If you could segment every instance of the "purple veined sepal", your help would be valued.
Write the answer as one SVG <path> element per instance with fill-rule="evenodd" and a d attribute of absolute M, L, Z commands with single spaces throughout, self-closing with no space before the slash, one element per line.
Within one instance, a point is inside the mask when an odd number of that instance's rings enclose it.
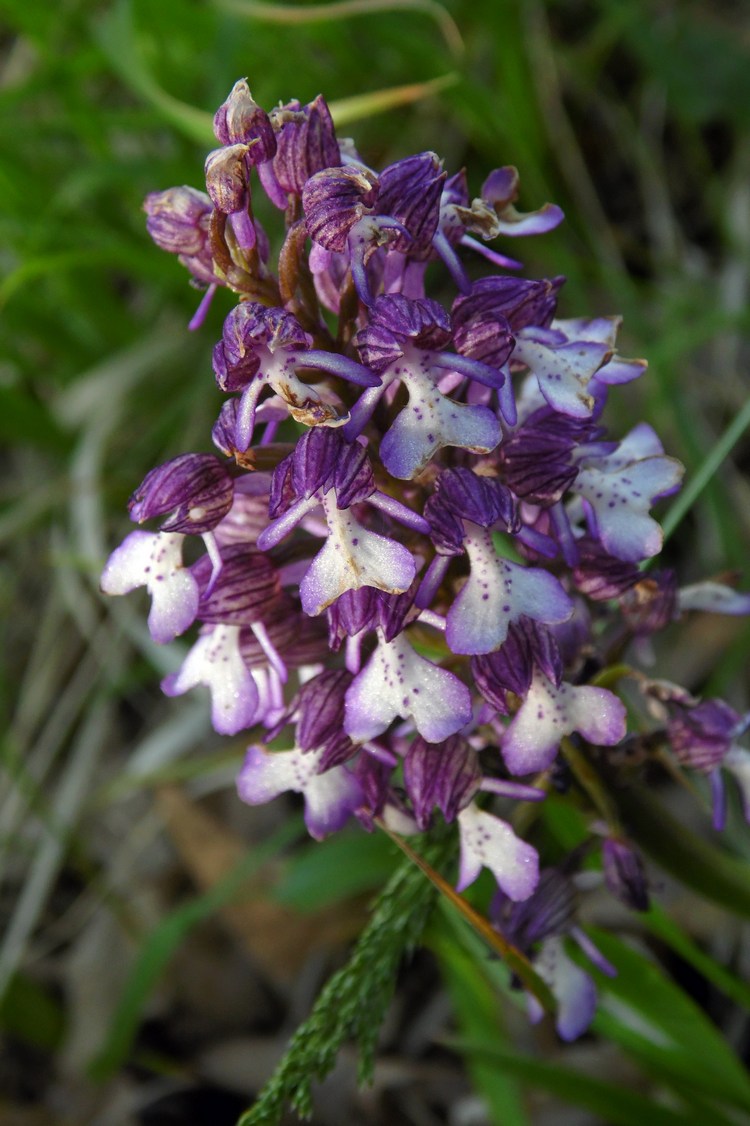
<path fill-rule="evenodd" d="M 129 518 L 138 523 L 160 516 L 168 516 L 161 526 L 161 531 L 188 534 L 200 534 L 213 530 L 229 511 L 233 501 L 233 480 L 226 468 L 214 454 L 183 454 L 151 470 L 128 500 Z"/>
<path fill-rule="evenodd" d="M 148 621 L 149 630 L 154 641 L 163 645 L 186 631 L 196 618 L 199 602 L 199 586 L 191 571 L 182 564 L 182 547 L 185 536 L 172 532 L 150 533 L 138 530 L 131 533 L 111 555 L 102 573 L 100 584 L 102 592 L 111 595 L 122 595 L 145 585 L 152 600 Z"/>
<path fill-rule="evenodd" d="M 379 627 L 377 646 L 364 669 L 358 673 L 346 694 L 345 713 L 345 729 L 355 743 L 364 743 L 382 734 L 396 717 L 409 718 L 420 735 L 429 742 L 440 742 L 459 731 L 472 719 L 471 695 L 466 685 L 451 673 L 422 657 L 414 651 L 403 632 L 387 643 L 383 631 Z"/>
<path fill-rule="evenodd" d="M 460 837 L 460 855 L 459 876 L 456 891 L 463 891 L 477 879 L 483 867 L 491 871 L 502 891 L 513 901 L 526 900 L 535 891 L 539 876 L 539 862 L 536 850 L 518 837 L 506 822 L 477 806 L 475 802 L 471 802 L 458 813 L 457 819 Z"/>
<path fill-rule="evenodd" d="M 638 911 L 647 911 L 649 907 L 648 883 L 642 858 L 636 847 L 620 837 L 607 836 L 602 845 L 602 864 L 606 884 L 611 894 L 630 909 Z"/>
<path fill-rule="evenodd" d="M 240 143 L 251 146 L 251 164 L 257 165 L 272 159 L 277 151 L 276 137 L 269 116 L 253 99 L 246 78 L 236 81 L 227 98 L 215 113 L 213 123 L 214 134 L 221 145 L 228 146 Z"/>
<path fill-rule="evenodd" d="M 513 774 L 524 775 L 546 769 L 553 763 L 562 737 L 578 732 L 594 745 L 614 746 L 624 738 L 627 728 L 625 707 L 618 697 L 606 689 L 589 685 L 575 686 L 563 681 L 557 686 L 537 669 L 526 697 L 502 738 L 501 749 L 507 767 Z"/>
<path fill-rule="evenodd" d="M 480 788 L 482 777 L 477 751 L 461 735 L 454 735 L 439 743 L 431 743 L 419 736 L 411 742 L 404 761 L 404 785 L 412 806 L 419 831 L 425 831 L 429 826 L 433 810 L 439 808 L 447 822 L 454 820 L 461 808 L 468 804 Z"/>
<path fill-rule="evenodd" d="M 245 761 L 237 779 L 238 792 L 241 799 L 251 805 L 263 804 L 288 791 L 302 794 L 305 801 L 305 822 L 311 836 L 318 840 L 341 828 L 363 802 L 362 788 L 355 774 L 344 764 L 320 771 L 323 749 L 303 750 L 298 747 L 288 751 L 270 752 L 260 745 L 251 745 L 248 749 Z"/>
<path fill-rule="evenodd" d="M 271 165 L 273 179 L 264 185 L 273 203 L 282 209 L 286 208 L 288 195 L 300 197 L 307 182 L 324 169 L 341 165 L 342 157 L 330 111 L 323 97 L 319 95 L 310 103 L 303 105 L 296 100 L 271 111 L 270 118 L 276 133 L 277 150 Z M 261 166 L 261 175 L 267 167 Z"/>
<path fill-rule="evenodd" d="M 502 715 L 510 714 L 508 694 L 524 699 L 532 683 L 535 666 L 556 688 L 562 682 L 563 660 L 557 640 L 552 631 L 532 619 L 522 618 L 509 625 L 507 638 L 500 648 L 490 653 L 471 657 L 471 668 L 475 683 L 485 700 Z"/>
<path fill-rule="evenodd" d="M 211 718 L 214 729 L 221 734 L 234 735 L 259 721 L 259 693 L 251 671 L 243 659 L 240 647 L 240 625 L 214 624 L 203 627 L 198 639 L 188 653 L 179 671 L 169 675 L 161 682 L 162 691 L 169 696 L 181 695 L 200 685 L 207 687 L 211 695 Z"/>
<path fill-rule="evenodd" d="M 635 427 L 613 452 L 596 457 L 585 451 L 574 459 L 578 466 L 578 474 L 570 489 L 585 501 L 587 519 L 591 535 L 600 540 L 607 551 L 616 558 L 629 562 L 637 562 L 655 555 L 661 550 L 663 539 L 661 528 L 648 512 L 652 503 L 677 491 L 684 472 L 682 464 L 674 458 L 664 456 L 659 438 L 648 424 L 643 423 Z"/>

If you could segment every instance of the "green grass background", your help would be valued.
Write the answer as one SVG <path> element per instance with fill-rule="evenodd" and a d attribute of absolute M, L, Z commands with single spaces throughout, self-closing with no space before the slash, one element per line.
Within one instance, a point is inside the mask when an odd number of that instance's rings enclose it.
<path fill-rule="evenodd" d="M 212 142 L 209 116 L 243 74 L 261 105 L 322 94 L 337 107 L 337 121 L 375 167 L 422 149 L 438 151 L 450 172 L 465 164 L 475 191 L 491 168 L 515 163 L 521 171 L 522 207 L 559 202 L 568 221 L 553 234 L 513 245 L 533 276 L 566 274 L 563 315 L 623 313 L 622 352 L 649 357 L 652 369 L 641 383 L 617 392 L 617 428 L 647 418 L 687 468 L 687 499 L 668 512 L 666 560 L 687 580 L 734 571 L 750 585 L 748 295 L 750 280 L 750 29 L 742 3 L 651 0 L 464 0 L 326 5 L 207 1 L 2 0 L 4 55 L 0 70 L 0 434 L 4 471 L 0 480 L 0 596 L 4 782 L 0 812 L 0 862 L 6 882 L 6 927 L 0 945 L 1 1018 L 7 1033 L 54 1051 L 64 1040 L 64 1011 L 34 974 L 54 922 L 54 894 L 63 872 L 74 871 L 85 895 L 128 924 L 127 857 L 107 871 L 93 842 L 99 824 L 113 816 L 127 837 L 131 803 L 158 780 L 199 776 L 208 787 L 229 786 L 235 754 L 218 752 L 199 701 L 161 702 L 152 685 L 176 658 L 153 647 L 133 606 L 103 606 L 96 587 L 101 564 L 126 530 L 126 497 L 150 466 L 186 450 L 209 448 L 208 428 L 220 401 L 211 376 L 210 351 L 232 299 L 220 292 L 202 332 L 185 332 L 197 300 L 176 260 L 156 250 L 145 232 L 141 203 L 146 192 L 184 183 L 201 186 L 202 161 Z M 524 1063 L 503 1040 L 494 1014 L 464 1001 L 498 986 L 474 949 L 437 934 L 433 941 L 455 1001 L 475 1079 L 501 1122 L 525 1122 L 515 1083 L 529 1082 Z M 748 626 L 741 622 L 693 636 L 663 655 L 668 671 L 747 707 Z M 599 1031 L 631 1052 L 653 1081 L 670 1091 L 663 1113 L 689 1114 L 678 1093 L 699 1053 L 670 1030 L 678 1060 L 655 1057 L 645 1034 L 613 1030 L 614 1017 Z M 694 1095 L 732 1122 L 749 1108 L 740 1080 L 727 1109 L 716 1086 Z M 607 1121 L 633 1121 L 600 1109 L 620 1096 L 580 1082 L 577 1098 Z M 552 1069 L 537 1080 L 565 1100 L 567 1080 Z M 482 1037 L 493 1036 L 497 1059 L 471 1053 Z M 730 851 L 748 854 L 738 829 L 728 837 Z M 323 849 L 324 884 L 336 870 Z M 728 972 L 710 959 L 701 972 Z"/>

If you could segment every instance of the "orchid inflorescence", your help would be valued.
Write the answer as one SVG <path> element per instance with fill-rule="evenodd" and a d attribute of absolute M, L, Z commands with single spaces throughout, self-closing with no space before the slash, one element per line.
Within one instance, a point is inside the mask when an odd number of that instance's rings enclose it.
<path fill-rule="evenodd" d="M 205 684 L 211 692 L 213 728 L 226 735 L 262 730 L 266 744 L 293 725 L 294 746 L 282 752 L 251 744 L 237 782 L 241 799 L 257 805 L 290 790 L 304 795 L 306 827 L 319 840 L 354 816 L 368 829 L 377 823 L 403 835 L 427 830 L 436 813 L 458 825 L 461 891 L 487 867 L 498 884 L 493 922 L 522 947 L 535 952 L 538 971 L 556 990 L 561 962 L 567 963 L 569 1003 L 558 1019 L 562 1035 L 577 1036 L 594 1011 L 590 978 L 565 958 L 561 935 L 572 934 L 597 959 L 576 922 L 569 871 L 539 868 L 538 854 L 507 821 L 510 803 L 541 801 L 560 778 L 560 745 L 607 759 L 605 750 L 643 735 L 643 715 L 632 732 L 609 670 L 684 611 L 750 612 L 750 597 L 714 582 L 679 590 L 672 572 L 641 569 L 662 549 L 662 532 L 648 510 L 678 489 L 683 470 L 645 422 L 621 439 L 609 439 L 601 420 L 611 389 L 641 377 L 647 363 L 617 354 L 618 316 L 557 317 L 562 278 L 529 281 L 516 275 L 521 263 L 485 245 L 500 236 L 542 235 L 561 223 L 562 211 L 549 203 L 529 214 L 517 211 L 518 175 L 510 166 L 494 170 L 472 200 L 464 171 L 448 176 L 432 151 L 409 156 L 377 173 L 363 162 L 351 141 L 338 139 L 324 99 L 262 111 L 240 79 L 213 119 L 218 146 L 206 159 L 206 193 L 185 186 L 154 193 L 146 198 L 147 228 L 158 246 L 176 255 L 205 295 L 190 327 L 198 328 L 219 286 L 239 295 L 212 355 L 215 378 L 227 396 L 211 435 L 219 454 L 186 453 L 150 471 L 130 500 L 130 516 L 139 523 L 165 516 L 157 532 L 133 531 L 109 558 L 101 582 L 108 595 L 149 588 L 151 637 L 163 645 L 198 623 L 198 635 L 179 670 L 161 683 L 168 696 Z M 736 744 L 746 721 L 722 700 L 705 700 L 632 669 L 629 681 L 679 763 L 711 775 L 717 826 L 723 818 L 722 766 L 735 773 L 750 805 L 750 754 Z M 646 886 L 640 858 L 617 824 L 603 824 L 603 866 L 610 889 L 632 907 L 646 906 Z M 269 236 L 254 214 L 252 193 L 260 186 L 286 220 L 275 271 Z M 457 291 L 450 308 L 425 294 L 427 278 Z M 190 566 L 182 561 L 185 537 L 201 538 L 206 551 Z M 472 281 L 466 262 L 488 261 L 494 272 Z"/>

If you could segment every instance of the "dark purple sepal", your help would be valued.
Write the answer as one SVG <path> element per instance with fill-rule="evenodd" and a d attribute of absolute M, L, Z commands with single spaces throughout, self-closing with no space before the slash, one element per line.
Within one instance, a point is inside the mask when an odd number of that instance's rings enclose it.
<path fill-rule="evenodd" d="M 212 563 L 208 556 L 203 556 L 192 566 L 191 571 L 201 590 L 197 617 L 207 623 L 243 626 L 271 618 L 281 590 L 278 574 L 271 560 L 261 553 L 248 550 L 247 545 L 231 545 L 224 548 L 222 555 L 223 566 L 215 582 L 211 586 Z"/>
<path fill-rule="evenodd" d="M 527 899 L 519 903 L 512 901 L 501 892 L 496 895 L 490 907 L 490 918 L 506 938 L 525 952 L 529 952 L 533 945 L 548 937 L 566 934 L 574 924 L 577 904 L 575 889 L 570 879 L 557 868 L 546 868 L 541 871 L 536 891 Z"/>
<path fill-rule="evenodd" d="M 705 772 L 711 771 L 718 766 L 729 751 L 741 722 L 739 714 L 722 699 L 712 698 L 691 706 L 674 705 L 674 713 L 667 725 L 668 738 L 675 756 L 682 765 Z"/>
<path fill-rule="evenodd" d="M 508 360 L 516 342 L 506 318 L 500 314 L 480 314 L 460 321 L 454 325 L 453 345 L 462 355 L 478 360 L 492 367 L 501 368 Z"/>
<path fill-rule="evenodd" d="M 521 698 L 525 697 L 530 687 L 535 666 L 539 668 L 549 680 L 557 686 L 562 682 L 563 664 L 559 647 L 552 633 L 543 625 L 525 616 L 509 625 L 507 638 L 499 649 L 491 653 L 472 657 L 471 664 L 474 679 L 484 698 L 504 715 L 509 715 L 507 693 L 511 692 Z"/>
<path fill-rule="evenodd" d="M 386 642 L 390 642 L 404 629 L 406 624 L 418 616 L 419 610 L 415 605 L 415 597 L 419 580 L 415 579 L 408 590 L 398 595 L 394 595 L 379 591 L 377 618 L 384 635 Z"/>
<path fill-rule="evenodd" d="M 293 479 L 294 451 L 277 464 L 272 474 L 268 507 L 269 516 L 273 521 L 284 515 L 297 500 Z"/>
<path fill-rule="evenodd" d="M 513 333 L 529 325 L 548 327 L 555 313 L 558 293 L 565 279 L 561 277 L 551 279 L 533 280 L 499 276 L 492 276 L 476 280 L 469 294 L 459 296 L 454 302 L 452 309 L 452 319 L 455 333 L 460 328 L 467 332 L 471 320 L 504 317 Z"/>
<path fill-rule="evenodd" d="M 445 177 L 439 158 L 432 152 L 424 152 L 396 162 L 384 169 L 380 175 L 380 184 L 377 206 L 379 212 L 397 219 L 408 231 L 411 238 L 409 242 L 398 240 L 391 244 L 393 249 L 411 256 L 424 257 L 430 252 L 432 240 L 438 226 L 442 188 Z"/>
<path fill-rule="evenodd" d="M 375 826 L 375 819 L 381 816 L 387 801 L 392 798 L 391 781 L 393 768 L 386 763 L 366 753 L 360 755 L 356 762 L 354 769 L 363 794 L 363 800 L 355 815 L 366 830 L 371 833 Z"/>
<path fill-rule="evenodd" d="M 506 481 L 515 494 L 531 503 L 546 507 L 560 500 L 578 475 L 578 467 L 572 464 L 572 451 L 582 443 L 589 441 L 595 431 L 589 421 L 580 421 L 554 411 L 546 406 L 533 412 L 505 439 L 499 451 Z"/>
<path fill-rule="evenodd" d="M 648 881 L 641 855 L 632 845 L 621 839 L 609 837 L 604 840 L 602 847 L 603 870 L 606 884 L 610 892 L 621 902 L 630 909 L 643 912 L 649 909 Z"/>
<path fill-rule="evenodd" d="M 301 194 L 308 234 L 313 241 L 330 251 L 341 252 L 346 251 L 350 230 L 366 215 L 371 214 L 378 192 L 378 181 L 374 174 L 362 168 L 349 166 L 327 168 L 313 176 L 305 183 Z"/>
<path fill-rule="evenodd" d="M 335 430 L 325 427 L 314 427 L 309 429 L 299 438 L 292 456 L 292 483 L 296 498 L 310 497 L 319 492 L 326 492 L 331 486 L 338 458 L 341 456 L 343 439 Z M 274 479 L 278 471 L 279 467 L 274 473 Z"/>
<path fill-rule="evenodd" d="M 273 158 L 277 149 L 276 137 L 268 115 L 252 98 L 246 79 L 240 79 L 235 84 L 227 99 L 216 112 L 213 123 L 214 133 L 219 143 L 225 146 L 240 144 L 251 146 L 248 152 L 250 165 L 256 165 Z"/>
<path fill-rule="evenodd" d="M 580 592 L 594 601 L 603 601 L 620 598 L 642 578 L 641 572 L 635 564 L 620 560 L 608 554 L 599 541 L 585 535 L 577 541 L 578 551 L 578 561 L 572 572 L 573 581 Z"/>
<path fill-rule="evenodd" d="M 389 294 L 376 298 L 370 309 L 367 325 L 356 334 L 354 342 L 365 364 L 375 372 L 381 373 L 403 354 L 405 344 L 409 342 L 426 351 L 436 351 L 444 348 L 451 338 L 450 317 L 439 303 L 428 298 L 411 299 L 399 294 Z"/>
<path fill-rule="evenodd" d="M 412 742 L 404 761 L 404 784 L 412 805 L 419 828 L 422 832 L 428 828 L 434 808 L 440 809 L 447 822 L 453 821 L 459 811 L 469 803 L 479 788 L 481 773 L 477 753 L 463 737 L 454 734 L 442 743 L 429 743 L 419 736 Z"/>
<path fill-rule="evenodd" d="M 346 591 L 335 600 L 327 609 L 329 625 L 329 642 L 332 649 L 337 651 L 345 637 L 352 637 L 365 630 L 374 629 L 379 620 L 379 607 L 381 592 L 372 587 L 362 587 Z"/>
<path fill-rule="evenodd" d="M 296 731 L 297 743 L 304 752 L 322 748 L 323 753 L 318 770 L 323 771 L 346 761 L 356 753 L 356 747 L 343 730 L 344 695 L 353 678 L 346 669 L 328 669 L 304 683 L 297 695 L 296 708 L 299 716 Z"/>
<path fill-rule="evenodd" d="M 296 100 L 272 112 L 271 117 L 277 128 L 277 149 L 272 166 L 276 179 L 285 192 L 300 196 L 307 181 L 318 172 L 341 163 L 341 156 L 330 111 L 323 97 L 319 95 L 314 101 L 304 106 Z"/>
<path fill-rule="evenodd" d="M 222 390 L 230 392 L 243 388 L 258 372 L 262 356 L 266 349 L 273 351 L 284 348 L 306 350 L 312 342 L 311 337 L 303 330 L 294 316 L 280 307 L 268 307 L 256 302 L 240 302 L 226 317 L 223 328 L 221 341 L 215 346 L 213 354 L 213 366 L 217 381 Z"/>
<path fill-rule="evenodd" d="M 516 532 L 520 525 L 515 499 L 509 489 L 496 478 L 479 475 L 467 468 L 445 469 L 436 480 L 433 495 L 442 505 L 457 516 L 486 528 L 501 524 L 503 531 Z"/>
<path fill-rule="evenodd" d="M 349 508 L 352 504 L 366 500 L 375 489 L 375 481 L 371 464 L 365 447 L 357 442 L 349 443 L 335 431 L 331 431 L 339 440 L 340 444 L 333 475 L 333 484 L 335 489 L 338 509 Z"/>
<path fill-rule="evenodd" d="M 168 513 L 172 514 L 160 526 L 162 531 L 189 534 L 202 534 L 215 528 L 231 508 L 233 497 L 233 481 L 223 464 L 213 454 L 184 454 L 150 471 L 127 503 L 131 519 L 138 523 Z"/>

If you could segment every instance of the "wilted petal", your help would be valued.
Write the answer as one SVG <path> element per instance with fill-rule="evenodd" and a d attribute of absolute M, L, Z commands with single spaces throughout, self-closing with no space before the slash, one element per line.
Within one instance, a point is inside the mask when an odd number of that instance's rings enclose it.
<path fill-rule="evenodd" d="M 518 838 L 507 823 L 471 803 L 458 814 L 461 851 L 458 891 L 462 891 L 477 879 L 483 866 L 493 873 L 501 890 L 513 900 L 524 900 L 533 893 L 539 878 L 538 857 L 535 849 Z"/>
<path fill-rule="evenodd" d="M 153 601 L 147 622 L 154 641 L 161 644 L 167 643 L 186 630 L 195 619 L 199 598 L 198 584 L 189 571 L 182 566 L 182 544 L 185 537 L 178 533 L 150 533 L 134 530 L 111 555 L 101 576 L 101 589 L 105 594 L 118 595 L 127 593 L 141 586 L 146 586 Z"/>
<path fill-rule="evenodd" d="M 619 698 L 605 689 L 586 685 L 574 686 L 563 681 L 558 688 L 538 670 L 534 677 L 526 699 L 503 736 L 502 752 L 509 771 L 521 775 L 545 769 L 552 763 L 561 739 L 575 731 L 581 734 L 593 744 L 609 746 L 617 744 L 626 734 L 626 710 Z"/>

